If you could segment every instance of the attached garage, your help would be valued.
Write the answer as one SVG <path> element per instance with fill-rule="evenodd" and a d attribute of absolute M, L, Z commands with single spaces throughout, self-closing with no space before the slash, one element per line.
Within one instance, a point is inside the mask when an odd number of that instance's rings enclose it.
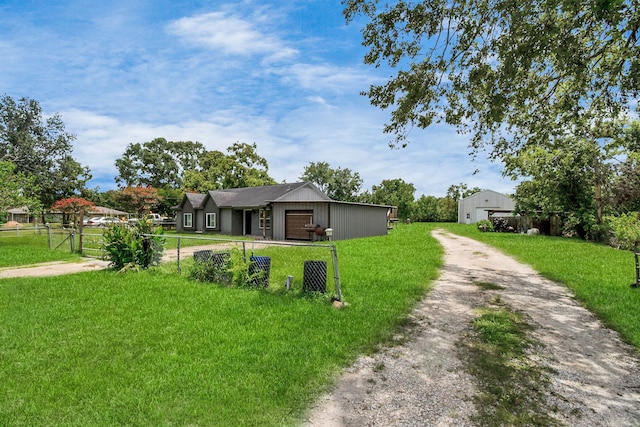
<path fill-rule="evenodd" d="M 310 240 L 309 232 L 305 229 L 305 225 L 310 224 L 314 224 L 313 219 L 313 210 L 287 210 L 285 213 L 285 239 L 292 240 Z"/>

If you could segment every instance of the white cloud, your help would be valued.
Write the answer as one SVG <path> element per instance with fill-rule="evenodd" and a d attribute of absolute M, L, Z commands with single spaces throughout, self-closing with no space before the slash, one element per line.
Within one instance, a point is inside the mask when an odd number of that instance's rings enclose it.
<path fill-rule="evenodd" d="M 263 56 L 273 60 L 288 58 L 294 56 L 299 52 L 295 49 L 287 46 L 285 42 L 273 34 L 262 30 L 261 25 L 265 20 L 260 17 L 247 18 L 224 11 L 218 11 L 205 14 L 181 18 L 171 23 L 167 27 L 168 32 L 177 36 L 189 43 L 214 49 L 226 54 L 245 56 Z"/>

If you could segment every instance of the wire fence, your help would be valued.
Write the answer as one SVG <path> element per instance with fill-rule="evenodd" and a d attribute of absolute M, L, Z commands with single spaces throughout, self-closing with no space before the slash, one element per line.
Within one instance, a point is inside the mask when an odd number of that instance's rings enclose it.
<path fill-rule="evenodd" d="M 166 240 L 163 261 L 174 261 L 177 274 L 187 274 L 200 263 L 210 263 L 223 269 L 230 269 L 229 260 L 239 257 L 249 264 L 249 273 L 252 277 L 254 287 L 268 287 L 275 290 L 290 290 L 295 289 L 332 295 L 338 300 L 342 299 L 338 259 L 336 245 L 329 243 L 310 243 L 262 240 L 238 240 L 210 237 L 161 235 Z"/>
<path fill-rule="evenodd" d="M 169 234 L 144 236 L 149 237 L 161 237 L 164 241 L 162 262 L 166 264 L 168 269 L 174 269 L 176 274 L 189 274 L 203 262 L 223 263 L 221 269 L 233 269 L 228 261 L 234 258 L 238 258 L 248 265 L 250 280 L 259 280 L 259 283 L 251 283 L 255 287 L 262 287 L 274 290 L 299 290 L 332 295 L 338 300 L 342 299 L 338 258 L 335 243 L 310 243 L 289 241 L 245 240 L 205 236 L 189 236 Z M 81 233 L 75 230 L 56 230 L 45 227 L 49 236 L 49 245 L 51 249 L 79 251 L 85 256 L 105 259 L 107 254 L 104 248 L 103 229 L 83 229 Z"/>

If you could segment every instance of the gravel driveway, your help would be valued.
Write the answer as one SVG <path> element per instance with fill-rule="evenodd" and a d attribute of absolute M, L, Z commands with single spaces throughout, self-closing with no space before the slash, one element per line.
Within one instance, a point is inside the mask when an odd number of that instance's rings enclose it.
<path fill-rule="evenodd" d="M 434 288 L 413 312 L 411 325 L 403 332 L 404 344 L 388 347 L 369 357 L 362 357 L 342 374 L 333 391 L 321 399 L 308 415 L 305 426 L 471 426 L 474 413 L 473 397 L 476 392 L 474 380 L 463 368 L 456 345 L 468 329 L 476 307 L 485 305 L 497 295 L 514 310 L 525 313 L 534 329 L 534 335 L 544 345 L 539 356 L 541 363 L 551 369 L 550 385 L 547 399 L 549 406 L 557 408 L 551 414 L 561 426 L 640 426 L 640 359 L 638 351 L 622 342 L 617 333 L 606 328 L 589 312 L 578 304 L 566 288 L 543 278 L 530 268 L 477 241 L 453 235 L 443 230 L 435 230 L 433 234 L 446 250 L 442 275 L 434 284 Z M 484 292 L 472 282 L 486 282 L 498 284 L 505 289 Z"/>

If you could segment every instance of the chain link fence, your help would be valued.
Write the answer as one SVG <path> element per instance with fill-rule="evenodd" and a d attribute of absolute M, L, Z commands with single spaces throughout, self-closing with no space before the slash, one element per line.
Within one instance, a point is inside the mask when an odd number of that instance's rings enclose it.
<path fill-rule="evenodd" d="M 342 297 L 337 251 L 336 246 L 330 243 L 311 243 L 258 240 L 234 240 L 211 237 L 162 235 L 166 240 L 163 260 L 175 262 L 176 274 L 188 274 L 196 263 L 211 263 L 212 267 L 222 270 L 234 269 L 233 260 L 238 258 L 249 265 L 249 279 L 253 287 L 268 288 L 275 290 L 300 290 L 331 295 L 340 301 Z"/>
<path fill-rule="evenodd" d="M 249 266 L 248 276 L 251 287 L 268 288 L 275 291 L 299 290 L 330 295 L 341 302 L 342 296 L 337 251 L 334 243 L 312 243 L 260 240 L 240 240 L 203 236 L 187 236 L 168 234 L 159 235 L 165 241 L 162 259 L 169 269 L 174 269 L 176 274 L 190 274 L 197 263 L 213 263 L 213 267 L 221 271 L 231 271 L 238 266 L 232 265 L 231 260 L 240 259 Z M 84 256 L 105 259 L 103 230 L 83 229 L 82 234 L 74 230 L 43 227 L 49 235 L 49 247 L 52 249 L 78 251 Z M 151 238 L 157 235 L 144 235 Z"/>

